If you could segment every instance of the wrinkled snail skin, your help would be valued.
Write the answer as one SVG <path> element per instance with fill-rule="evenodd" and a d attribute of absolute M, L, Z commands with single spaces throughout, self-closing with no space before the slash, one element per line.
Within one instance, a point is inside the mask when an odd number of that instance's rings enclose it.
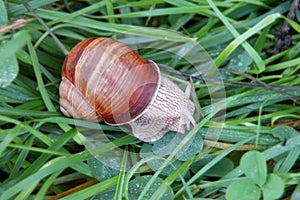
<path fill-rule="evenodd" d="M 132 129 L 133 135 L 143 141 L 152 142 L 158 140 L 167 132 L 172 130 L 178 132 L 183 133 L 190 128 L 190 124 L 196 125 L 193 115 L 195 108 L 194 104 L 189 98 L 188 92 L 184 93 L 177 85 L 167 78 L 161 75 L 158 67 L 154 62 L 145 60 L 135 52 L 125 45 L 111 39 L 110 38 L 89 38 L 79 43 L 71 50 L 64 63 L 62 70 L 62 81 L 59 88 L 60 98 L 60 108 L 63 114 L 70 117 L 88 120 L 93 122 L 104 120 L 107 124 L 116 125 L 129 124 Z"/>
<path fill-rule="evenodd" d="M 193 114 L 195 110 L 195 106 L 189 98 L 189 94 L 185 94 L 181 89 L 170 80 L 162 75 L 161 80 L 161 84 L 158 90 L 158 93 L 153 103 L 141 117 L 134 121 L 129 124 L 132 129 L 134 137 L 135 136 L 141 140 L 148 142 L 153 142 L 159 140 L 162 136 L 169 131 L 175 131 L 183 134 L 186 130 L 190 129 L 190 123 L 192 123 L 194 127 L 196 127 L 196 123 L 193 117 Z"/>

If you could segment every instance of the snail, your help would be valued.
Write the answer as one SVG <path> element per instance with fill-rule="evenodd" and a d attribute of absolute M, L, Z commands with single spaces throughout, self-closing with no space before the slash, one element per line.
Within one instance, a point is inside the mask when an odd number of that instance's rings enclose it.
<path fill-rule="evenodd" d="M 78 43 L 69 53 L 64 62 L 62 69 L 62 80 L 59 87 L 60 101 L 60 110 L 65 116 L 97 122 L 104 120 L 105 123 L 116 126 L 118 125 L 129 124 L 132 130 L 133 135 L 142 141 L 151 142 L 158 140 L 162 137 L 169 131 L 174 131 L 182 133 L 190 129 L 190 124 L 197 126 L 193 116 L 195 109 L 195 105 L 190 99 L 190 90 L 188 86 L 184 93 L 178 86 L 165 76 L 161 75 L 158 66 L 152 61 L 145 60 L 134 51 L 127 46 L 110 38 L 100 37 L 98 38 L 89 38 Z"/>

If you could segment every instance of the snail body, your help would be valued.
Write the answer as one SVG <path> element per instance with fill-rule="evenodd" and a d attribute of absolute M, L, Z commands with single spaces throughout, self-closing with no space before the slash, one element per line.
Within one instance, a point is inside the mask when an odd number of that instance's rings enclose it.
<path fill-rule="evenodd" d="M 62 70 L 62 81 L 59 88 L 60 98 L 60 108 L 63 114 L 70 117 L 83 119 L 91 121 L 99 121 L 104 120 L 107 124 L 114 125 L 130 124 L 133 135 L 143 141 L 152 142 L 158 140 L 167 132 L 171 130 L 184 133 L 186 128 L 189 129 L 191 122 L 195 127 L 196 125 L 193 115 L 195 108 L 193 103 L 189 98 L 189 92 L 184 93 L 177 85 L 167 78 L 161 75 L 158 67 L 154 62 L 145 60 L 135 52 L 125 45 L 111 39 L 99 37 L 101 38 L 89 38 L 77 44 L 70 52 L 66 58 Z"/>

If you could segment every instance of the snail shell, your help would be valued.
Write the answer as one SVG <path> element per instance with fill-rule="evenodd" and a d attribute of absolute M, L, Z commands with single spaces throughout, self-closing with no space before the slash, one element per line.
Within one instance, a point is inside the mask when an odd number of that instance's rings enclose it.
<path fill-rule="evenodd" d="M 129 124 L 132 129 L 133 135 L 144 141 L 155 141 L 159 139 L 167 132 L 171 130 L 184 133 L 185 128 L 190 129 L 190 123 L 196 126 L 193 116 L 195 107 L 189 98 L 189 94 L 184 93 L 180 88 L 167 78 L 161 75 L 158 67 L 154 62 L 145 60 L 135 52 L 125 45 L 111 39 L 99 37 L 101 38 L 89 38 L 77 44 L 70 52 L 64 62 L 62 70 L 62 81 L 59 88 L 60 98 L 60 108 L 63 114 L 71 117 L 85 119 L 91 121 L 100 121 L 103 119 L 107 124 L 116 125 Z"/>

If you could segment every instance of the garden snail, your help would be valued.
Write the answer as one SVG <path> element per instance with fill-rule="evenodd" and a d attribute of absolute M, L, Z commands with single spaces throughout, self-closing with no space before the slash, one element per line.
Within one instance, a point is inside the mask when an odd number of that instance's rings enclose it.
<path fill-rule="evenodd" d="M 77 44 L 70 52 L 64 62 L 62 70 L 62 81 L 59 88 L 60 98 L 60 108 L 63 114 L 71 117 L 85 119 L 91 121 L 100 121 L 103 119 L 107 124 L 114 125 L 130 124 L 133 135 L 143 141 L 152 142 L 158 140 L 167 132 L 171 130 L 184 133 L 186 129 L 190 129 L 190 123 L 196 126 L 193 114 L 195 110 L 195 106 L 189 98 L 189 91 L 183 92 L 177 85 L 167 78 L 161 75 L 158 67 L 154 62 L 145 60 L 134 51 L 125 45 L 112 39 L 100 37 L 101 38 L 89 38 Z"/>

